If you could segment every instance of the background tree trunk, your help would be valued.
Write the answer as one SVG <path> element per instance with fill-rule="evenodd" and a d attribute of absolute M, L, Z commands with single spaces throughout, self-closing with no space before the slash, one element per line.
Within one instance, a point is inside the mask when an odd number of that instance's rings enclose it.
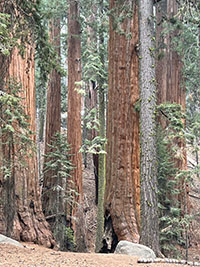
<path fill-rule="evenodd" d="M 155 43 L 153 15 L 153 0 L 139 0 L 139 17 L 140 39 L 140 95 L 141 99 L 140 118 L 140 124 L 141 164 L 141 234 L 140 243 L 152 248 L 157 255 L 160 255 L 159 240 L 159 230 L 158 211 L 157 188 L 157 166 L 156 143 L 156 91 L 155 68 L 155 58 L 154 60 Z"/>
<path fill-rule="evenodd" d="M 110 18 L 109 60 L 109 81 L 108 102 L 107 125 L 107 142 L 106 177 L 105 200 L 105 239 L 108 239 L 107 234 L 112 232 L 111 240 L 110 244 L 106 244 L 111 251 L 114 247 L 114 242 L 118 240 L 129 240 L 137 243 L 139 239 L 140 195 L 139 166 L 139 118 L 138 113 L 134 108 L 139 98 L 138 79 L 138 56 L 136 50 L 138 42 L 138 9 L 136 3 L 132 1 L 128 1 L 122 4 L 116 1 L 110 0 L 110 10 L 116 9 L 114 14 Z M 120 16 L 125 16 L 124 21 L 115 28 L 116 20 Z M 132 12 L 132 19 L 126 16 L 128 10 L 123 10 L 123 6 L 127 7 L 129 12 Z M 117 32 L 118 28 L 122 29 L 122 35 Z"/>
<path fill-rule="evenodd" d="M 52 146 L 55 141 L 55 134 L 60 133 L 61 127 L 61 76 L 59 72 L 54 68 L 51 73 L 49 78 L 49 82 L 47 94 L 47 100 L 46 123 L 45 146 L 45 156 L 56 149 L 49 146 L 49 144 Z M 58 186 L 64 188 L 63 182 L 61 178 L 59 180 L 56 170 L 49 170 L 44 172 L 43 177 L 43 193 L 42 197 L 43 211 L 46 217 L 46 218 L 54 214 L 53 220 L 49 221 L 52 229 L 55 233 L 56 242 L 60 243 L 60 246 L 62 249 L 64 240 L 63 241 L 62 231 L 55 232 L 56 228 L 56 218 L 60 216 L 56 213 L 62 214 L 62 218 L 64 218 L 64 208 L 63 203 L 57 203 L 57 199 L 63 201 L 61 194 L 61 190 L 58 190 Z M 53 46 L 57 53 L 58 65 L 60 62 L 60 19 L 55 18 L 51 21 L 49 26 L 50 30 L 50 39 Z M 50 159 L 44 156 L 44 170 L 49 160 Z"/>
<path fill-rule="evenodd" d="M 80 35 L 79 10 L 79 6 L 78 1 L 69 0 L 70 8 L 69 6 L 68 25 L 68 79 L 68 119 L 67 123 L 68 135 L 68 142 L 71 146 L 72 159 L 72 163 L 75 168 L 72 174 L 72 179 L 74 183 L 75 189 L 79 195 L 74 200 L 81 203 L 82 195 L 82 157 L 80 152 L 79 154 L 79 150 L 81 146 L 81 96 L 78 92 L 81 86 L 76 83 L 81 81 L 81 42 Z"/>
<path fill-rule="evenodd" d="M 49 78 L 49 83 L 47 95 L 47 102 L 46 123 L 45 146 L 45 154 L 49 154 L 48 153 L 53 150 L 53 149 L 48 146 L 48 144 L 52 145 L 52 139 L 55 135 L 55 134 L 60 132 L 61 126 L 61 77 L 59 72 L 55 69 L 53 69 Z M 53 209 L 55 212 L 55 196 L 52 191 L 52 187 L 56 184 L 55 177 L 53 177 L 54 173 L 51 172 L 53 171 L 49 171 L 44 173 L 43 184 L 44 195 L 43 196 L 43 206 L 44 212 L 46 216 L 52 215 Z M 50 24 L 50 38 L 53 45 L 57 52 L 58 58 L 60 55 L 60 23 L 59 19 L 54 19 Z M 47 161 L 46 157 L 44 160 L 44 166 Z"/>
<path fill-rule="evenodd" d="M 96 252 L 99 252 L 103 245 L 102 240 L 103 242 L 104 224 L 104 204 L 105 182 L 105 141 L 104 141 L 106 132 L 105 125 L 106 104 L 105 103 L 105 94 L 104 81 L 103 74 L 105 67 L 105 61 L 103 45 L 104 47 L 104 41 L 103 24 L 101 24 L 102 29 L 101 30 L 99 38 L 100 45 L 99 49 L 100 59 L 102 66 L 102 72 L 98 79 L 99 88 L 98 92 L 99 98 L 99 136 L 101 139 L 101 144 L 100 153 L 98 159 L 98 201 L 97 222 L 97 226 L 96 243 L 95 248 Z M 99 6 L 101 16 L 99 17 L 103 16 L 103 7 L 104 9 L 103 1 L 101 0 Z"/>
<path fill-rule="evenodd" d="M 162 0 L 157 7 L 157 20 L 158 18 L 157 34 L 158 48 L 159 46 L 158 56 L 159 58 L 156 63 L 156 76 L 158 92 L 158 104 L 167 103 L 171 103 L 180 104 L 183 111 L 185 111 L 186 105 L 186 95 L 184 82 L 182 74 L 182 70 L 183 64 L 180 57 L 173 47 L 173 37 L 175 37 L 178 32 L 171 32 L 166 35 L 161 39 L 161 34 L 163 29 L 162 20 L 163 15 L 167 16 L 167 20 L 169 21 L 177 14 L 178 10 L 178 5 L 176 1 L 170 0 Z M 180 138 L 175 140 L 176 145 L 178 145 L 179 157 L 174 158 L 174 166 L 180 170 L 186 170 L 187 166 L 186 147 L 183 139 Z M 187 195 L 187 199 L 185 199 L 185 193 L 188 189 L 187 185 L 184 181 L 184 179 L 181 179 L 179 188 L 182 192 L 178 197 L 182 207 L 182 211 L 184 212 L 184 207 L 187 201 L 187 207 L 189 207 L 189 203 L 188 194 Z M 163 117 L 160 121 L 163 128 L 166 128 L 168 124 L 168 120 Z"/>
<path fill-rule="evenodd" d="M 96 79 L 93 78 L 94 77 L 96 78 L 97 74 L 93 72 L 95 70 L 91 68 L 88 74 L 89 78 L 88 84 L 87 85 L 87 89 L 88 97 L 89 98 L 85 97 L 85 100 L 87 104 L 87 108 L 89 109 L 88 113 L 95 109 L 96 111 L 95 115 L 92 116 L 92 119 L 97 119 L 98 113 L 98 105 L 97 101 L 98 91 L 97 87 L 98 87 Z M 87 27 L 88 37 L 87 42 L 89 53 L 98 54 L 97 47 L 98 42 L 97 40 L 98 38 L 98 34 L 96 34 L 95 27 L 90 25 L 94 25 L 97 15 L 98 17 L 97 10 L 97 5 L 94 1 L 93 4 L 91 8 L 93 11 L 92 13 L 87 20 L 88 24 Z M 94 170 L 95 180 L 95 200 L 96 206 L 98 203 L 98 171 L 99 157 L 98 153 L 92 155 L 93 159 Z M 88 129 L 87 132 L 87 136 L 88 140 L 92 141 L 98 134 L 97 130 L 93 127 L 95 126 L 93 122 L 92 123 L 92 129 Z M 88 62 L 89 61 L 91 60 L 87 58 Z"/>
<path fill-rule="evenodd" d="M 76 193 L 74 193 L 74 205 L 71 212 L 71 219 L 72 227 L 75 233 L 75 238 L 77 246 L 77 251 L 85 251 L 86 247 L 85 239 L 84 224 L 84 217 L 82 205 L 77 206 L 76 204 L 82 204 L 83 197 L 82 180 L 82 155 L 79 151 L 81 147 L 82 142 L 81 129 L 81 96 L 78 91 L 81 87 L 79 83 L 81 82 L 81 35 L 79 11 L 79 1 L 69 0 L 68 28 L 68 109 L 67 128 L 67 132 L 68 144 L 71 145 L 72 163 L 75 168 L 71 173 L 72 186 L 73 186 Z M 73 217 L 76 217 L 75 221 Z"/>

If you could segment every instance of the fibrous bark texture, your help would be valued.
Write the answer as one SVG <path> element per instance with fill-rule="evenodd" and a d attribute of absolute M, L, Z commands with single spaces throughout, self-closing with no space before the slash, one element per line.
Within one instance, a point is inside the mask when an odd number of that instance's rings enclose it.
<path fill-rule="evenodd" d="M 141 231 L 141 236 L 140 243 L 141 243 L 153 249 L 156 254 L 159 254 L 159 234 L 158 213 L 157 190 L 157 168 L 156 145 L 156 118 L 155 114 L 156 108 L 156 93 L 155 70 L 155 61 L 154 57 L 155 43 L 153 15 L 153 0 L 139 0 L 139 16 L 140 38 L 140 95 L 141 99 L 140 116 L 140 130 L 141 156 Z"/>
<path fill-rule="evenodd" d="M 162 33 L 163 30 L 162 19 L 163 14 L 167 15 L 168 22 L 176 15 L 178 11 L 178 5 L 176 1 L 170 0 L 164 0 L 157 5 L 157 18 L 158 22 L 157 31 L 157 40 L 159 49 L 158 52 L 158 59 L 156 65 L 156 76 L 158 92 L 158 104 L 167 103 L 171 103 L 180 104 L 182 108 L 182 111 L 185 111 L 186 103 L 186 99 L 184 81 L 182 74 L 182 69 L 183 65 L 181 61 L 181 58 L 175 50 L 175 47 L 173 47 L 173 37 L 177 35 L 177 30 L 164 35 Z M 187 170 L 187 165 L 186 148 L 184 140 L 181 138 L 175 139 L 175 144 L 178 145 L 179 157 L 174 158 L 175 167 L 181 170 Z M 183 193 L 178 196 L 183 208 L 184 202 L 187 201 L 187 206 L 189 207 L 188 193 L 187 195 L 187 199 L 186 201 L 184 192 L 188 192 L 188 188 L 184 181 L 180 181 L 180 188 Z M 168 124 L 168 120 L 164 117 L 159 119 L 163 128 L 166 128 Z"/>
<path fill-rule="evenodd" d="M 160 53 L 162 52 L 163 57 L 157 61 L 157 69 L 156 67 L 157 72 L 158 94 L 158 100 L 159 104 L 162 103 L 169 102 L 174 103 L 181 104 L 184 111 L 185 107 L 185 88 L 183 83 L 182 70 L 183 65 L 180 57 L 173 47 L 172 41 L 173 37 L 176 33 L 174 31 L 174 34 L 171 32 L 163 37 L 161 40 L 161 33 L 163 29 L 161 20 L 163 14 L 167 14 L 167 18 L 170 19 L 177 14 L 178 9 L 178 5 L 176 1 L 170 0 L 165 0 L 157 6 L 157 17 L 158 21 L 157 32 L 157 39 L 160 45 Z"/>
<path fill-rule="evenodd" d="M 43 212 L 44 212 L 46 218 L 52 218 L 48 221 L 54 234 L 56 240 L 59 245 L 60 249 L 64 249 L 64 233 L 66 225 L 65 226 L 64 209 L 65 211 L 64 202 L 64 198 L 66 183 L 67 181 L 62 178 L 58 173 L 59 170 L 55 168 L 51 169 L 49 168 L 46 170 L 48 162 L 53 160 L 53 158 L 48 156 L 51 153 L 56 151 L 55 142 L 55 135 L 60 133 L 61 127 L 61 76 L 57 69 L 53 69 L 49 77 L 49 82 L 47 94 L 46 126 L 45 143 L 45 154 L 47 157 L 44 158 L 43 192 L 42 197 Z M 55 19 L 50 22 L 49 26 L 50 30 L 50 40 L 56 52 L 58 64 L 60 63 L 60 19 Z"/>
<path fill-rule="evenodd" d="M 7 151 L 9 151 L 12 156 L 12 161 L 13 163 L 11 175 L 6 178 L 2 176 L 0 178 L 0 196 L 1 200 L 0 207 L 0 232 L 4 234 L 19 240 L 38 243 L 50 247 L 55 245 L 51 232 L 42 212 L 40 189 L 38 178 L 36 154 L 34 150 L 28 152 L 31 152 L 32 156 L 24 155 L 24 161 L 26 161 L 26 167 L 22 168 L 18 163 L 17 153 L 18 145 L 14 143 L 10 149 L 5 144 L 2 153 L 2 158 L 7 159 L 8 157 Z M 23 97 L 23 105 L 26 113 L 29 117 L 30 129 L 35 133 L 35 117 L 36 113 L 35 98 L 35 87 L 34 56 L 34 44 L 32 43 L 30 37 L 30 44 L 26 45 L 24 56 L 23 58 L 19 55 L 19 51 L 15 48 L 12 52 L 7 64 L 8 68 L 5 77 L 7 82 L 11 78 L 21 83 L 22 89 L 19 96 Z M 32 136 L 32 140 L 35 144 L 36 139 L 34 133 Z"/>
<path fill-rule="evenodd" d="M 107 143 L 106 174 L 105 203 L 106 224 L 109 222 L 110 227 L 112 227 L 116 235 L 118 240 L 126 240 L 138 243 L 139 238 L 140 197 L 139 164 L 139 117 L 136 108 L 137 102 L 139 98 L 138 79 L 138 57 L 137 53 L 138 37 L 138 8 L 134 1 L 127 1 L 122 6 L 121 2 L 110 0 L 110 10 L 114 13 L 110 18 L 109 60 L 109 82 L 108 101 L 107 124 Z M 119 16 L 125 16 L 124 21 L 116 26 L 116 21 Z M 122 9 L 126 6 L 132 14 L 131 18 L 126 16 L 127 10 Z M 120 35 L 119 28 L 122 32 Z"/>
<path fill-rule="evenodd" d="M 69 0 L 69 4 L 70 3 L 68 19 L 68 73 L 68 119 L 67 123 L 68 135 L 68 142 L 71 146 L 72 159 L 72 163 L 75 168 L 72 174 L 72 179 L 75 185 L 75 189 L 80 195 L 74 199 L 80 203 L 82 196 L 82 157 L 79 151 L 81 146 L 81 95 L 77 92 L 80 87 L 77 83 L 81 81 L 81 44 L 80 35 L 79 10 L 79 6 L 78 1 Z"/>
<path fill-rule="evenodd" d="M 71 145 L 72 163 L 75 168 L 71 173 L 72 186 L 76 193 L 74 193 L 74 204 L 71 208 L 71 213 L 70 211 L 72 227 L 75 233 L 75 239 L 78 246 L 77 249 L 79 251 L 85 251 L 85 240 L 84 226 L 82 225 L 83 219 L 83 210 L 80 206 L 77 210 L 77 203 L 81 204 L 83 199 L 82 178 L 82 155 L 79 151 L 81 146 L 82 141 L 81 132 L 81 96 L 78 90 L 80 89 L 81 73 L 81 42 L 80 35 L 81 31 L 80 27 L 79 6 L 79 1 L 69 0 L 68 28 L 68 109 L 67 128 L 67 132 L 68 144 Z M 73 219 L 75 216 L 76 220 Z"/>
<path fill-rule="evenodd" d="M 46 156 L 49 152 L 52 152 L 54 148 L 50 147 L 49 144 L 53 146 L 53 137 L 55 137 L 55 134 L 60 132 L 61 124 L 61 76 L 59 72 L 54 68 L 51 73 L 49 78 L 49 82 L 47 94 L 47 100 L 46 123 L 45 146 L 45 152 Z M 54 190 L 54 186 L 55 186 L 57 182 L 57 178 L 55 176 L 55 171 L 50 170 L 45 172 L 43 177 L 43 210 L 45 215 L 47 216 L 55 214 L 56 206 L 55 208 L 56 202 L 56 190 Z M 56 19 L 50 22 L 50 36 L 51 42 L 56 50 L 58 58 L 60 57 L 60 23 L 59 19 Z M 44 166 L 48 162 L 48 158 L 45 157 L 44 162 Z"/>

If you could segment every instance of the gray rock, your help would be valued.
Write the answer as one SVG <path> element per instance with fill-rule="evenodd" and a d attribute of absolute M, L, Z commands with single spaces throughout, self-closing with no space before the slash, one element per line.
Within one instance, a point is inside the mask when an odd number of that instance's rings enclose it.
<path fill-rule="evenodd" d="M 0 234 L 0 244 L 9 244 L 14 245 L 20 247 L 22 247 L 23 249 L 23 245 L 17 241 L 15 240 Z"/>
<path fill-rule="evenodd" d="M 153 250 L 146 246 L 135 243 L 134 243 L 127 241 L 120 241 L 117 245 L 116 250 L 115 248 L 115 253 L 118 254 L 124 254 L 132 256 L 135 256 L 147 259 L 155 260 L 156 256 Z"/>

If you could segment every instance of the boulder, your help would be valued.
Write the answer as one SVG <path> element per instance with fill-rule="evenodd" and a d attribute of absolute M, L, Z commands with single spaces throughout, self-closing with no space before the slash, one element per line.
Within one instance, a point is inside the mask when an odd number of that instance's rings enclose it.
<path fill-rule="evenodd" d="M 22 247 L 24 247 L 22 244 L 15 240 L 5 236 L 1 234 L 0 235 L 0 244 L 9 244 L 14 245 L 20 247 L 24 248 Z"/>
<path fill-rule="evenodd" d="M 148 247 L 145 246 L 140 244 L 134 243 L 127 241 L 120 241 L 117 245 L 117 246 L 114 253 L 119 254 L 124 254 L 132 256 L 136 256 L 142 258 L 155 260 L 156 256 L 153 250 Z"/>

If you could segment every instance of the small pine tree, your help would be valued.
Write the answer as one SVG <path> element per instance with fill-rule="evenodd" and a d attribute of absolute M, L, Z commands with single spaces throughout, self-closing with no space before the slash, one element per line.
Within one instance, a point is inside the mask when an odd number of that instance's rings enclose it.
<path fill-rule="evenodd" d="M 189 174 L 187 171 L 179 170 L 175 165 L 175 160 L 180 153 L 179 148 L 176 144 L 175 140 L 184 138 L 183 132 L 184 126 L 183 121 L 184 115 L 181 110 L 181 105 L 168 103 L 164 104 L 161 104 L 158 108 L 167 120 L 167 126 L 164 130 L 160 127 L 158 127 L 157 142 L 157 151 L 159 160 L 158 163 L 158 189 L 159 211 L 160 242 L 162 253 L 167 256 L 174 257 L 179 255 L 181 253 L 176 249 L 177 245 L 186 245 L 185 235 L 191 219 L 185 210 L 182 210 L 183 205 L 180 201 L 179 195 L 183 193 L 184 188 L 180 185 L 183 180 L 184 185 Z M 184 206 L 187 205 L 185 198 L 184 200 Z"/>
<path fill-rule="evenodd" d="M 55 202 L 51 209 L 49 219 L 53 219 L 52 228 L 53 233 L 56 240 L 59 245 L 61 250 L 65 250 L 73 246 L 73 248 L 75 243 L 71 244 L 71 231 L 70 234 L 70 240 L 68 237 L 68 232 L 69 226 L 66 219 L 68 215 L 69 216 L 72 206 L 75 205 L 74 198 L 74 194 L 76 197 L 77 193 L 73 188 L 73 183 L 71 179 L 70 171 L 74 169 L 70 160 L 71 156 L 70 152 L 70 145 L 67 144 L 67 137 L 63 134 L 57 133 L 53 138 L 52 145 L 49 145 L 51 151 L 44 156 L 47 158 L 44 169 L 44 173 L 51 171 L 53 180 L 56 181 L 50 188 L 46 188 L 46 190 L 43 190 L 43 194 L 55 194 Z"/>

